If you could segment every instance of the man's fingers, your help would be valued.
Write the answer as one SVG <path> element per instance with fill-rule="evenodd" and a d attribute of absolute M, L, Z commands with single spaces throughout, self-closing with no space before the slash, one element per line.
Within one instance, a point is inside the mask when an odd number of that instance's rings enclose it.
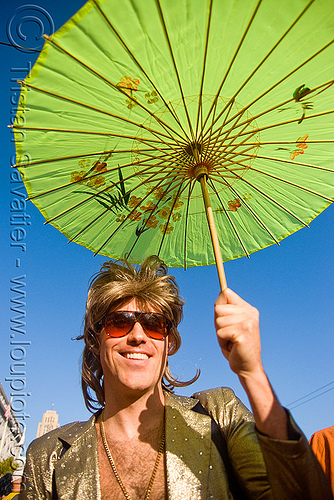
<path fill-rule="evenodd" d="M 228 288 L 221 292 L 220 293 L 215 303 L 215 305 L 222 305 L 226 304 L 241 305 L 247 304 L 247 302 L 245 301 L 238 295 L 232 290 Z"/>

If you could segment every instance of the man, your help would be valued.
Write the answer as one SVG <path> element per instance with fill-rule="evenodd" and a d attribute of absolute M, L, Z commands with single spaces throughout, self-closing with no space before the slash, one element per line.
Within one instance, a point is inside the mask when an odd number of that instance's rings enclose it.
<path fill-rule="evenodd" d="M 232 369 L 238 376 L 247 393 L 253 410 L 256 428 L 251 415 L 230 389 L 224 388 L 210 390 L 196 394 L 194 398 L 177 397 L 166 388 L 190 384 L 179 382 L 170 374 L 167 356 L 174 354 L 180 346 L 180 336 L 177 327 L 181 319 L 183 303 L 173 277 L 167 275 L 167 269 L 157 257 L 149 257 L 138 270 L 128 263 L 120 264 L 106 262 L 92 281 L 87 301 L 84 332 L 85 347 L 83 352 L 82 385 L 87 407 L 91 410 L 100 408 L 88 422 L 70 424 L 54 431 L 33 442 L 29 447 L 25 475 L 25 492 L 21 493 L 20 499 L 86 499 L 119 500 L 126 499 L 174 500 L 250 498 L 287 500 L 332 499 L 330 487 L 305 438 L 279 403 L 268 381 L 261 364 L 258 312 L 229 289 L 221 293 L 215 305 L 215 323 L 219 344 Z"/>

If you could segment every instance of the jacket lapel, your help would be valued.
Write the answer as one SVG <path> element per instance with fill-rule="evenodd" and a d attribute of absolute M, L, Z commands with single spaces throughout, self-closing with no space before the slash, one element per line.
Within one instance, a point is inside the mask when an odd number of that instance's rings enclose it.
<path fill-rule="evenodd" d="M 191 409 L 198 403 L 197 399 L 176 396 L 170 393 L 165 393 L 166 399 L 165 427 L 166 437 L 166 453 L 167 487 L 168 498 L 174 500 L 178 499 L 187 500 L 198 500 L 207 497 L 208 479 L 208 474 L 211 446 L 211 419 L 209 416 L 200 414 Z"/>
<path fill-rule="evenodd" d="M 69 500 L 72 498 L 80 498 L 80 500 L 91 500 L 92 498 L 100 500 L 101 496 L 100 491 L 99 468 L 97 449 L 97 436 L 95 426 L 95 415 L 88 421 L 65 430 L 57 436 L 62 445 L 62 452 L 54 465 L 54 479 L 59 500 Z"/>

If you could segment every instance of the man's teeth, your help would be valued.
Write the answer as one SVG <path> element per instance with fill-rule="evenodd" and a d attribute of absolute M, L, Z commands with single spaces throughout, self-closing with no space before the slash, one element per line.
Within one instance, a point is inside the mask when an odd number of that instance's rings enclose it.
<path fill-rule="evenodd" d="M 128 359 L 148 359 L 148 356 L 146 354 L 142 353 L 126 353 L 125 356 Z"/>

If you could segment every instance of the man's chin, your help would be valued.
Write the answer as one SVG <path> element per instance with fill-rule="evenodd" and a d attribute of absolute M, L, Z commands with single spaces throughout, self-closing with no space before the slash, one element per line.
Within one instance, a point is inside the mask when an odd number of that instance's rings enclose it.
<path fill-rule="evenodd" d="M 123 384 L 123 389 L 125 394 L 131 395 L 137 398 L 139 398 L 143 396 L 157 393 L 162 386 L 160 381 L 154 384 L 146 383 L 141 380 L 139 381 L 134 381 L 128 382 Z"/>

